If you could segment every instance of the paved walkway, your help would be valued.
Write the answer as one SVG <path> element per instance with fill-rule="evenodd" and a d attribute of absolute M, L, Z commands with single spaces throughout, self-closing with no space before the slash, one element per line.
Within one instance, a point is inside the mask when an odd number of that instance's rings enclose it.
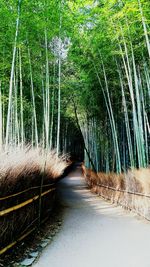
<path fill-rule="evenodd" d="M 139 219 L 134 215 L 124 211 L 122 208 L 111 205 L 95 195 L 92 194 L 86 187 L 86 186 L 79 167 L 78 169 L 60 183 L 60 193 L 65 209 L 64 220 L 61 231 L 57 235 L 52 243 L 45 249 L 38 262 L 33 267 L 117 267 L 150 267 L 150 224 L 141 219 Z"/>

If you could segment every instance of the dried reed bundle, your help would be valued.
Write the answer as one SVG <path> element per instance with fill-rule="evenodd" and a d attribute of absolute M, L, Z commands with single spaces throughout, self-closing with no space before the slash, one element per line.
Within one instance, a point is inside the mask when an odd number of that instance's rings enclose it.
<path fill-rule="evenodd" d="M 109 174 L 103 173 L 93 174 L 93 171 L 89 170 L 84 167 L 83 172 L 90 188 L 96 193 L 97 193 L 113 203 L 118 204 L 128 209 L 133 210 L 137 213 L 149 220 L 150 220 L 150 212 L 149 214 L 150 206 L 150 168 L 144 169 L 145 168 L 138 169 L 134 169 L 130 170 L 126 173 L 117 174 L 115 173 L 107 173 Z"/>
<path fill-rule="evenodd" d="M 65 154 L 59 157 L 58 158 L 55 151 L 45 153 L 44 150 L 35 148 L 29 149 L 27 146 L 24 150 L 18 149 L 14 151 L 10 151 L 6 153 L 2 153 L 0 156 L 0 197 L 6 196 L 23 190 L 30 187 L 37 186 L 41 185 L 41 177 L 44 177 L 43 183 L 51 183 L 63 174 L 63 172 L 68 165 Z"/>
<path fill-rule="evenodd" d="M 23 150 L 19 148 L 17 149 L 11 149 L 7 152 L 2 152 L 0 156 L 0 211 L 2 211 L 19 204 L 33 197 L 38 195 L 42 192 L 50 188 L 51 186 L 43 188 L 41 192 L 41 184 L 43 185 L 50 185 L 55 183 L 63 174 L 71 162 L 67 161 L 67 156 L 63 155 L 58 157 L 55 151 L 47 152 L 40 148 L 39 149 L 35 148 L 25 147 Z M 39 208 L 41 204 L 41 218 L 44 218 L 49 210 L 52 208 L 55 196 L 55 192 L 54 191 L 49 194 L 43 197 L 40 205 L 38 200 L 22 208 L 12 212 L 0 218 L 0 249 L 7 245 L 13 241 L 27 228 L 31 226 L 33 222 L 37 222 L 39 214 Z M 16 194 L 23 191 L 23 193 L 13 196 L 9 198 L 10 195 Z"/>

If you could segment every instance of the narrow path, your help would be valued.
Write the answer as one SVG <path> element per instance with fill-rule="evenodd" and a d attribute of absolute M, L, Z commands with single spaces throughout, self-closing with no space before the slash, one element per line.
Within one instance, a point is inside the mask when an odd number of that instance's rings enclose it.
<path fill-rule="evenodd" d="M 61 230 L 55 238 L 52 244 L 47 247 L 41 256 L 39 260 L 34 266 L 39 267 L 100 267 L 150 267 L 150 224 L 138 218 L 132 214 L 125 212 L 122 208 L 111 205 L 91 193 L 87 190 L 80 168 L 62 181 L 60 187 L 61 198 L 65 207 L 65 212 L 63 225 Z"/>

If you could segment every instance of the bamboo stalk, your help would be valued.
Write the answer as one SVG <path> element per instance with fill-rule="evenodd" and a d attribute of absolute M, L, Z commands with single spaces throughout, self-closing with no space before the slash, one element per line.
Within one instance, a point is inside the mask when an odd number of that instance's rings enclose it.
<path fill-rule="evenodd" d="M 33 106 L 33 116 L 34 126 L 35 138 L 35 142 L 37 148 L 38 146 L 38 135 L 37 120 L 36 110 L 35 101 L 34 89 L 33 78 L 32 69 L 31 60 L 30 49 L 28 45 L 28 55 L 29 63 L 30 71 L 31 87 L 32 104 Z"/>
<path fill-rule="evenodd" d="M 28 200 L 23 202 L 24 203 L 19 204 L 5 210 L 1 211 L 0 212 L 0 217 L 4 216 L 10 213 L 11 212 L 15 211 L 19 209 L 28 205 L 29 204 L 30 204 L 38 199 L 39 199 L 40 196 L 38 195 L 36 196 L 35 196 L 32 198 Z M 50 193 L 50 192 L 55 190 L 55 188 L 54 188 L 47 190 L 48 191 L 42 193 L 41 196 L 42 197 L 49 193 Z"/>
<path fill-rule="evenodd" d="M 6 149 L 7 151 L 9 140 L 10 123 L 11 113 L 12 98 L 13 82 L 15 67 L 15 61 L 16 57 L 17 43 L 19 30 L 20 16 L 21 8 L 21 4 L 22 0 L 19 0 L 18 3 L 18 16 L 16 22 L 16 28 L 14 44 L 13 55 L 11 69 L 10 83 L 9 88 L 9 101 L 8 106 L 7 117 L 6 134 L 6 142 L 5 147 L 6 145 Z"/>

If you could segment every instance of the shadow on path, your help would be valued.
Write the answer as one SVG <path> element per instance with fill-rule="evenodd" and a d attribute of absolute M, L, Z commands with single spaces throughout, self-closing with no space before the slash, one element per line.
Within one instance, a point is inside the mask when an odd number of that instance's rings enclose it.
<path fill-rule="evenodd" d="M 62 228 L 51 245 L 46 248 L 38 262 L 34 266 L 41 267 L 45 267 L 49 266 L 56 267 L 89 267 L 93 266 L 112 267 L 150 267 L 149 246 L 150 248 L 150 224 L 137 218 L 132 214 L 126 212 L 120 207 L 116 207 L 104 201 L 99 197 L 93 194 L 88 190 L 83 177 L 82 172 L 80 167 L 79 167 L 67 177 L 60 182 L 58 188 L 59 199 L 64 207 L 64 220 Z"/>

